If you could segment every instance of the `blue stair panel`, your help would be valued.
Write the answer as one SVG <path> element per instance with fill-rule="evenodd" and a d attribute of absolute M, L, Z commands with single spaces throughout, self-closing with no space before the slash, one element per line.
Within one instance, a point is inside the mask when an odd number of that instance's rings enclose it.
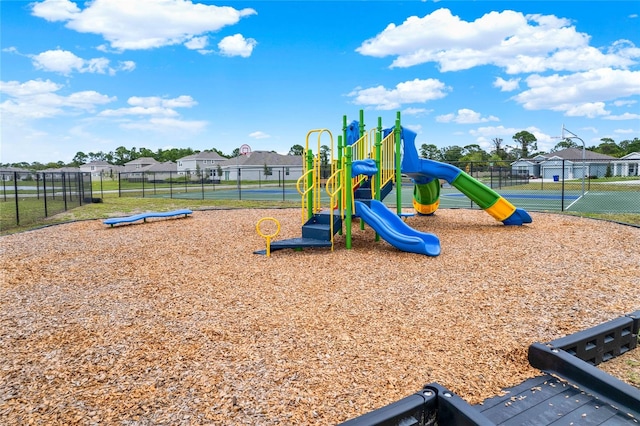
<path fill-rule="evenodd" d="M 305 223 L 302 228 L 302 238 L 319 240 L 324 241 L 331 241 L 332 236 L 331 233 L 331 216 L 330 212 L 321 212 L 316 214 Z M 342 220 L 337 214 L 333 214 L 333 230 L 334 234 L 341 230 L 342 224 Z"/>

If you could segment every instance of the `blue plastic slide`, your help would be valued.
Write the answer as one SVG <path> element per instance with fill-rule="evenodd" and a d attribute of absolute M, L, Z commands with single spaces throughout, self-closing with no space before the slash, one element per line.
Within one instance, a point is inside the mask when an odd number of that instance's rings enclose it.
<path fill-rule="evenodd" d="M 439 238 L 432 234 L 421 232 L 414 229 L 409 226 L 398 216 L 381 202 L 376 200 L 370 200 L 370 207 L 362 201 L 355 201 L 356 209 L 356 215 L 360 217 L 386 241 L 398 249 L 403 251 L 433 256 L 438 256 L 441 250 Z"/>

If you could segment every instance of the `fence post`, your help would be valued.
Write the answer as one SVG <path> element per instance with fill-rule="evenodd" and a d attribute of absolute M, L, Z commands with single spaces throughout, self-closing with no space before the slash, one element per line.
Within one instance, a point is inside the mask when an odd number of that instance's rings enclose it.
<path fill-rule="evenodd" d="M 282 171 L 279 171 L 279 181 L 280 179 L 280 173 L 282 176 L 282 200 L 284 203 L 285 199 L 285 184 L 284 180 L 285 172 L 285 167 L 282 167 Z"/>
<path fill-rule="evenodd" d="M 564 211 L 565 188 L 565 161 L 563 158 L 562 163 L 562 173 L 561 192 L 561 211 Z"/>
<path fill-rule="evenodd" d="M 14 171 L 14 194 L 16 213 L 16 224 L 19 225 L 19 208 L 18 189 L 17 181 L 18 177 L 17 172 Z"/>
<path fill-rule="evenodd" d="M 121 193 L 122 189 L 121 188 L 121 172 L 118 172 L 118 191 L 119 197 L 122 197 Z"/>
<path fill-rule="evenodd" d="M 46 173 L 43 172 L 42 175 L 43 189 L 44 209 L 45 217 L 48 217 L 48 211 L 46 183 Z"/>
<path fill-rule="evenodd" d="M 64 207 L 64 211 L 67 211 L 67 203 L 66 184 L 66 173 L 64 172 L 61 173 L 62 177 L 62 185 L 63 195 Z M 55 192 L 55 187 L 54 189 L 54 194 Z"/>
<path fill-rule="evenodd" d="M 82 206 L 84 199 L 84 193 L 85 195 L 84 188 L 84 182 L 82 178 L 82 173 L 79 171 L 76 175 L 78 194 L 79 201 L 79 205 Z"/>
<path fill-rule="evenodd" d="M 490 188 L 493 189 L 493 173 L 494 169 L 493 165 L 490 165 Z"/>

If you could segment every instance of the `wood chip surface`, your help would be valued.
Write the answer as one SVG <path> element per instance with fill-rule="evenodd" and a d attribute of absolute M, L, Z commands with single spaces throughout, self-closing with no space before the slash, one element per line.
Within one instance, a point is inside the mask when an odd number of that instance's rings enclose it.
<path fill-rule="evenodd" d="M 278 219 L 282 228 L 275 240 L 302 235 L 299 209 L 195 211 L 191 218 L 160 220 L 111 228 L 99 220 L 70 223 L 0 238 L 0 423 L 4 425 L 47 424 L 189 425 L 194 424 L 231 425 L 327 425 L 339 423 L 408 396 L 430 382 L 438 382 L 474 405 L 540 373 L 527 364 L 527 347 L 534 342 L 547 342 L 640 309 L 640 229 L 603 221 L 533 212 L 533 223 L 522 227 L 505 227 L 480 210 L 442 209 L 433 217 L 409 217 L 406 222 L 416 229 L 438 235 L 443 251 L 437 258 L 402 252 L 382 240 L 375 242 L 373 231 L 354 222 L 352 250 L 344 249 L 344 236 L 337 235 L 335 249 L 277 250 L 269 257 L 252 253 L 265 247 L 265 240 L 256 233 L 256 223 L 265 216 Z"/>

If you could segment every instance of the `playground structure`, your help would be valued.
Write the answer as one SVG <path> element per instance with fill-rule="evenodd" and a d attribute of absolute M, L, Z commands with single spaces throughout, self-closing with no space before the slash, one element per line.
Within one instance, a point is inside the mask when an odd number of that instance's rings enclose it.
<path fill-rule="evenodd" d="M 306 134 L 304 157 L 304 171 L 297 183 L 297 190 L 301 195 L 302 237 L 277 241 L 270 241 L 276 234 L 264 236 L 257 225 L 257 232 L 267 239 L 267 249 L 255 252 L 262 254 L 277 250 L 288 248 L 301 250 L 306 247 L 330 247 L 333 251 L 335 234 L 344 232 L 346 249 L 352 248 L 352 218 L 359 218 L 361 227 L 366 223 L 376 232 L 376 241 L 381 237 L 399 250 L 436 257 L 441 252 L 440 241 L 436 235 L 419 231 L 412 228 L 402 219 L 408 215 L 402 212 L 402 176 L 410 177 L 414 185 L 413 206 L 417 214 L 423 216 L 434 214 L 439 206 L 441 180 L 445 180 L 497 220 L 507 225 L 523 225 L 532 221 L 530 216 L 525 210 L 517 208 L 493 190 L 455 166 L 419 157 L 415 144 L 416 133 L 402 127 L 399 111 L 393 128 L 382 129 L 382 119 L 378 118 L 377 126 L 369 131 L 365 131 L 364 116 L 362 109 L 358 120 L 347 124 L 347 117 L 343 115 L 343 134 L 339 136 L 335 150 L 333 136 L 328 129 L 313 129 Z M 396 185 L 396 212 L 390 209 L 382 202 L 391 192 Z M 317 137 L 317 146 L 311 146 L 312 135 Z M 328 144 L 323 145 L 323 135 Z"/>

